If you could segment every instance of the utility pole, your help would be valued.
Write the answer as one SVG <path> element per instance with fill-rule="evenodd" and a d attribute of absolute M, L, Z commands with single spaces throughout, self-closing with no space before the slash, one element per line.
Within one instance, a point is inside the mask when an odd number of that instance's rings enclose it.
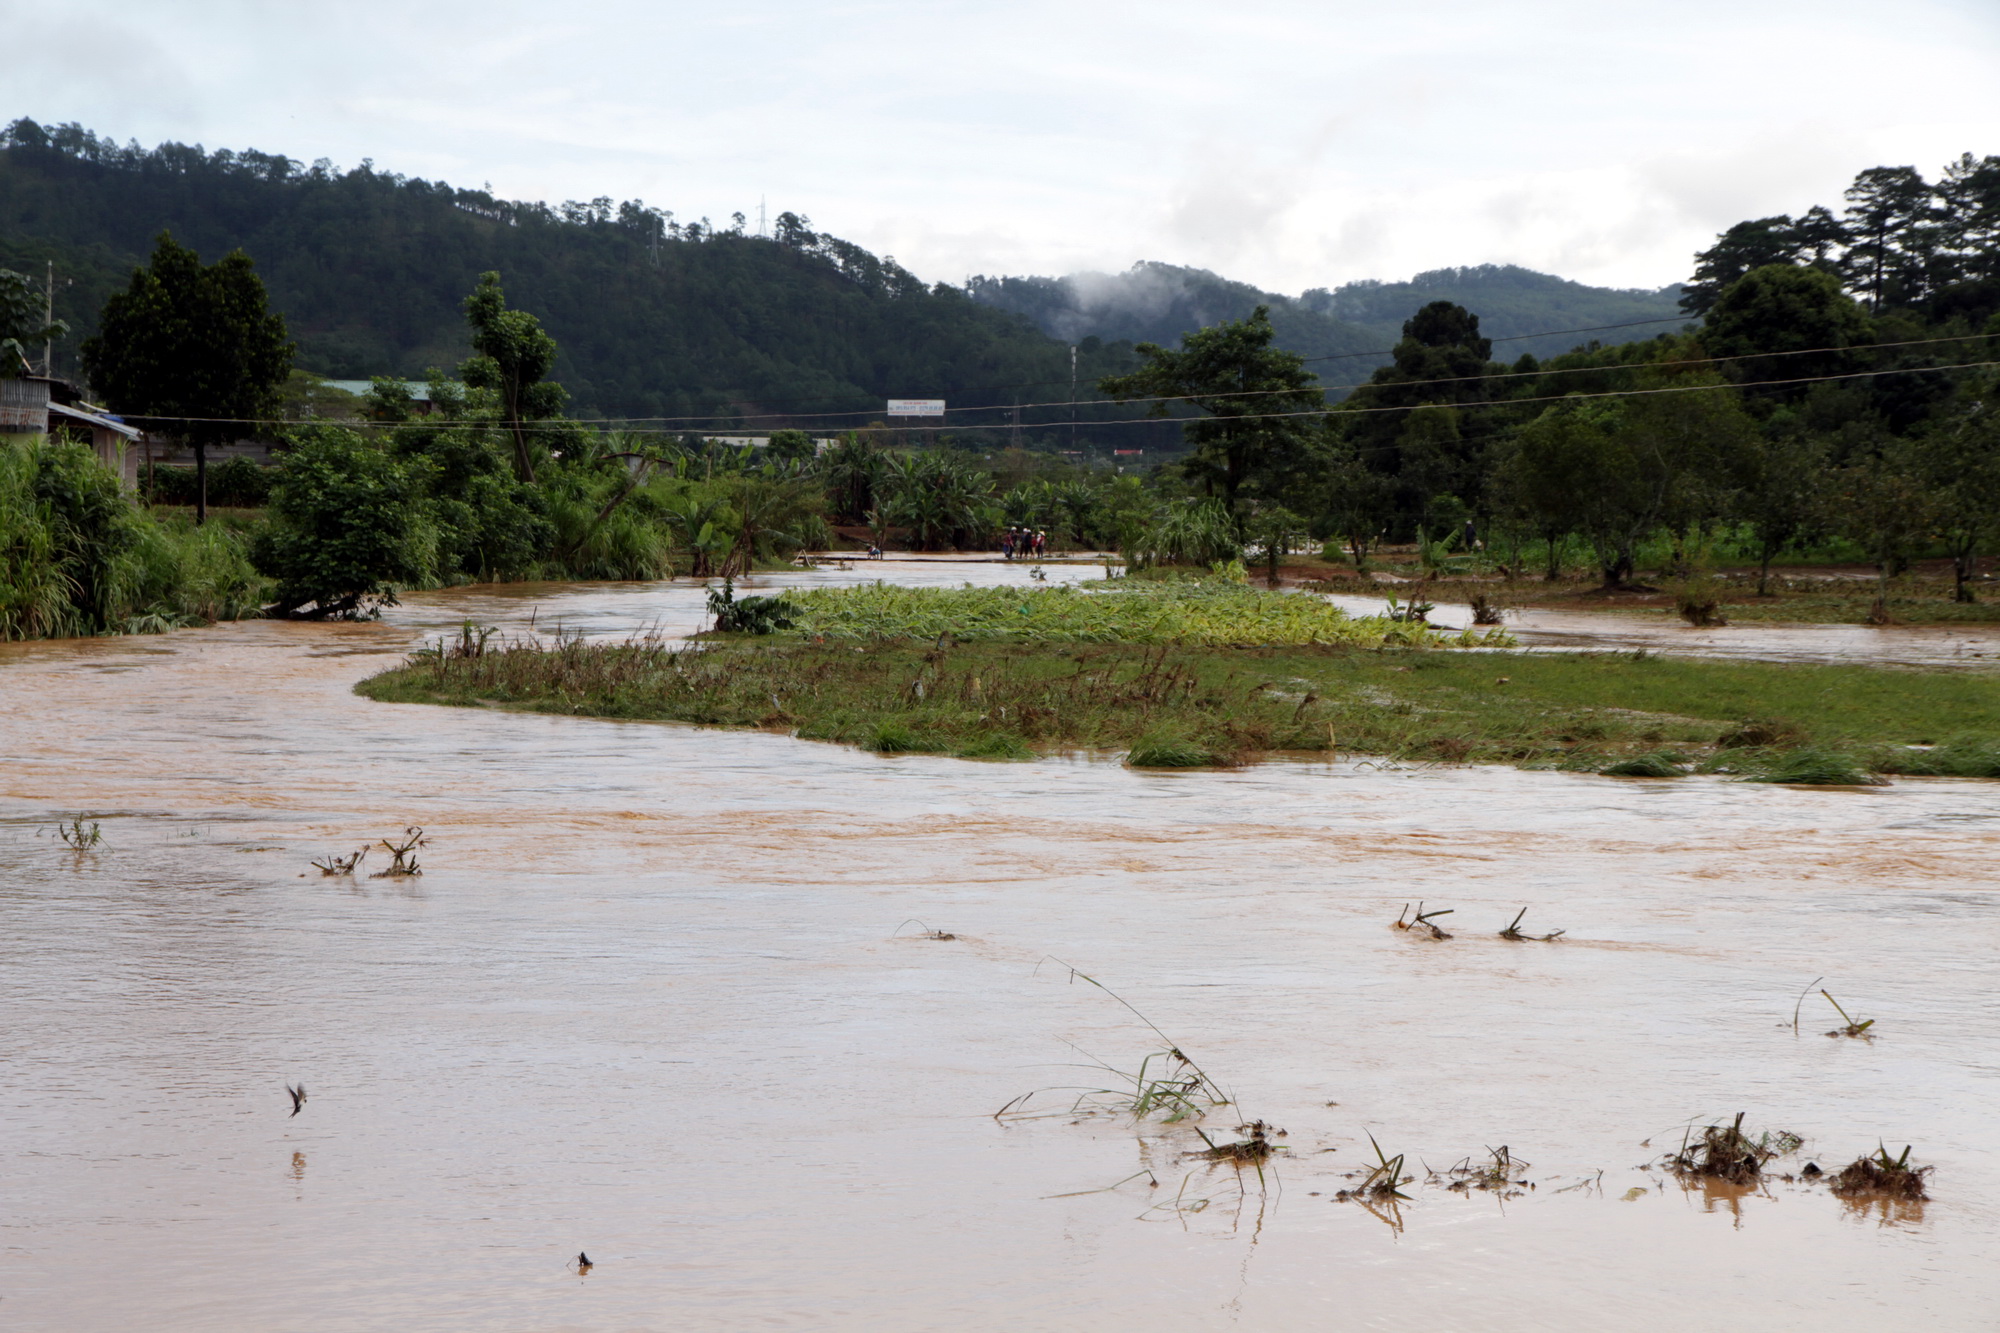
<path fill-rule="evenodd" d="M 53 263 L 52 259 L 47 262 L 47 273 L 45 285 L 45 328 L 51 328 L 54 322 L 53 311 Z M 44 357 L 42 371 L 44 377 L 52 378 L 52 337 L 45 339 Z"/>
<path fill-rule="evenodd" d="M 1070 344 L 1071 389 L 1070 400 L 1070 442 L 1072 454 L 1076 451 L 1077 381 L 1077 348 L 1075 344 Z"/>

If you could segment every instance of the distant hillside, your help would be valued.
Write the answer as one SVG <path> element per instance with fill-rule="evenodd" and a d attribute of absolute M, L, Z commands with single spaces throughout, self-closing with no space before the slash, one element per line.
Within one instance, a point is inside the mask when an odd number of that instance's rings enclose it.
<path fill-rule="evenodd" d="M 1583 334 L 1523 339 L 1521 335 L 1656 320 L 1681 321 L 1679 284 L 1653 290 L 1594 287 L 1517 266 L 1480 266 L 1432 270 L 1400 284 L 1358 280 L 1335 289 L 1312 289 L 1301 295 L 1300 305 L 1331 318 L 1384 330 L 1395 330 L 1419 308 L 1435 300 L 1450 300 L 1480 316 L 1482 334 L 1503 341 L 1495 350 L 1495 356 L 1511 360 L 1526 350 L 1542 357 L 1567 350 L 1591 338 L 1609 344 L 1647 339 L 1674 327 L 1672 322 Z"/>
<path fill-rule="evenodd" d="M 1482 332 L 1495 338 L 1678 317 L 1678 285 L 1655 292 L 1596 288 L 1510 265 L 1434 270 L 1404 283 L 1355 282 L 1333 290 L 1313 289 L 1294 299 L 1196 269 L 1143 261 L 1122 274 L 1080 273 L 1062 277 L 974 277 L 967 288 L 978 301 L 1024 316 L 1056 338 L 1149 341 L 1172 345 L 1184 331 L 1246 316 L 1258 304 L 1270 305 L 1280 344 L 1309 358 L 1385 352 L 1400 338 L 1401 324 L 1427 302 L 1450 299 L 1480 316 Z M 1505 341 L 1496 346 L 1495 356 L 1511 360 L 1525 350 L 1546 356 L 1594 338 L 1610 344 L 1647 338 L 1673 325 L 1651 324 L 1636 328 Z M 1350 364 L 1363 370 L 1388 359 L 1357 356 Z"/>
<path fill-rule="evenodd" d="M 528 204 L 361 167 L 343 173 L 274 155 L 175 145 L 121 147 L 76 126 L 46 128 L 20 120 L 0 135 L 0 265 L 40 276 L 51 259 L 63 281 L 56 307 L 76 332 L 58 348 L 59 366 L 74 372 L 76 343 L 164 228 L 211 260 L 239 245 L 250 254 L 301 347 L 300 365 L 331 377 L 420 376 L 431 366 L 451 368 L 469 354 L 461 305 L 483 270 L 501 271 L 510 303 L 536 313 L 562 346 L 557 372 L 581 412 L 677 418 L 724 411 L 880 412 L 886 396 L 945 396 L 957 406 L 1068 397 L 1070 350 L 1018 317 L 971 300 L 961 288 L 926 285 L 895 264 L 783 214 L 771 240 L 701 221 L 686 226 L 644 203 Z M 1130 350 L 1090 347 L 1078 368 L 1086 380 L 1124 366 Z"/>
<path fill-rule="evenodd" d="M 1130 340 L 1174 344 L 1183 333 L 1270 306 L 1281 344 L 1311 358 L 1348 358 L 1314 366 L 1330 384 L 1363 380 L 1398 338 L 1402 321 L 1428 300 L 1451 299 L 1471 307 L 1492 337 L 1672 315 L 1678 289 L 1654 293 L 1597 289 L 1512 267 L 1438 270 L 1402 284 L 1358 283 L 1288 299 L 1202 270 L 1145 262 L 1119 275 L 971 279 L 964 287 L 925 284 L 894 263 L 782 213 L 769 239 L 703 220 L 685 224 L 641 201 L 533 204 L 360 166 L 345 172 L 264 152 L 118 144 L 75 125 L 44 127 L 23 119 L 0 131 L 0 266 L 41 275 L 52 260 L 60 280 L 56 311 L 74 331 L 57 349 L 58 371 L 76 374 L 76 346 L 164 229 L 212 260 L 236 246 L 250 253 L 300 346 L 300 366 L 333 378 L 420 377 L 431 367 L 452 368 L 469 353 L 460 304 L 484 270 L 500 270 L 511 304 L 537 314 L 562 346 L 557 371 L 579 413 L 664 419 L 785 411 L 816 427 L 842 424 L 832 413 L 875 414 L 886 397 L 944 397 L 959 407 L 1068 399 L 1074 342 L 1081 390 L 1131 362 Z M 1567 350 L 1579 337 L 1500 344 L 1495 355 Z M 1021 413 L 1025 433 L 1071 419 L 1067 407 Z M 1172 440 L 1175 427 L 1143 425 L 1117 431 L 1127 442 Z M 1608 342 L 1647 336 L 1663 325 L 1596 335 Z M 1083 421 L 1130 412 L 1084 407 Z"/>

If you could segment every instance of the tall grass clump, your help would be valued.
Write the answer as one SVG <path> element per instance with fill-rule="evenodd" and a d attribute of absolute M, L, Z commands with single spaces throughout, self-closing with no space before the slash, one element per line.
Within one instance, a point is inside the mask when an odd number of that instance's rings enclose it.
<path fill-rule="evenodd" d="M 22 444 L 0 445 L 0 640 L 158 630 L 185 624 L 255 615 L 265 585 L 251 566 L 241 537 L 220 527 L 199 530 L 179 519 L 156 520 L 142 510 L 87 445 L 34 439 Z"/>
<path fill-rule="evenodd" d="M 1817 746 L 1806 746 L 1785 753 L 1777 757 L 1762 771 L 1747 776 L 1744 781 L 1775 784 L 1821 786 L 1885 786 L 1884 779 L 1872 773 L 1849 755 L 1839 751 Z"/>
<path fill-rule="evenodd" d="M 1129 767 L 1170 769 L 1227 766 L 1232 764 L 1233 756 L 1220 752 L 1177 729 L 1151 731 L 1135 742 L 1127 753 L 1125 762 Z"/>

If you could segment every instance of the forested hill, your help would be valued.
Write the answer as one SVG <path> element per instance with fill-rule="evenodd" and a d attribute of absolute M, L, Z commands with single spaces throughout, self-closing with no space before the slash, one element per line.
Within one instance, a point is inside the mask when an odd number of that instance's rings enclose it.
<path fill-rule="evenodd" d="M 1358 283 L 1287 299 L 1195 269 L 1143 263 L 1123 275 L 974 279 L 964 287 L 927 286 L 895 263 L 781 213 L 769 239 L 746 233 L 740 214 L 727 226 L 683 222 L 641 202 L 525 203 L 361 166 L 345 172 L 264 152 L 116 144 L 76 125 L 45 127 L 24 119 L 0 131 L 0 266 L 41 276 L 52 259 L 61 280 L 56 310 L 73 332 L 57 349 L 58 371 L 76 374 L 76 346 L 164 229 L 211 260 L 238 246 L 250 254 L 300 347 L 300 367 L 334 378 L 421 377 L 430 367 L 454 368 L 468 353 L 461 303 L 485 270 L 501 271 L 510 304 L 534 312 L 561 344 L 557 373 L 581 414 L 666 418 L 765 412 L 878 412 L 885 396 L 946 397 L 956 407 L 1068 398 L 1070 341 L 1082 344 L 1076 372 L 1083 386 L 1128 367 L 1130 339 L 1175 344 L 1183 333 L 1243 316 L 1268 303 L 1280 344 L 1310 357 L 1355 357 L 1342 365 L 1364 376 L 1398 340 L 1402 321 L 1429 300 L 1466 303 L 1492 338 L 1674 314 L 1675 294 L 1601 290 L 1515 268 L 1444 269 L 1401 284 Z M 1502 355 L 1567 350 L 1579 337 L 1499 343 Z M 1608 342 L 1657 333 L 1659 325 L 1596 335 Z M 1068 413 L 1026 411 L 1025 427 Z"/>
<path fill-rule="evenodd" d="M 771 240 L 745 234 L 741 225 L 680 224 L 662 210 L 604 199 L 552 208 L 360 167 L 346 172 L 256 152 L 213 151 L 176 144 L 122 147 L 73 125 L 47 129 L 19 120 L 0 135 L 0 266 L 41 276 L 49 259 L 69 284 L 58 291 L 57 312 L 74 330 L 58 352 L 58 368 L 74 372 L 76 347 L 112 290 L 123 285 L 164 228 L 211 260 L 239 245 L 251 255 L 300 346 L 300 366 L 334 378 L 422 374 L 430 366 L 453 368 L 469 353 L 461 304 L 486 269 L 502 272 L 510 304 L 536 313 L 562 346 L 557 373 L 580 411 L 651 417 L 699 415 L 749 405 L 784 411 L 879 411 L 886 396 L 946 396 L 961 404 L 1011 401 L 1016 384 L 1031 402 L 1070 380 L 1069 350 L 1019 317 L 970 300 L 961 288 L 925 285 L 901 267 L 783 214 Z M 1090 347 L 1079 369 L 1086 378 L 1123 367 L 1118 350 Z"/>
<path fill-rule="evenodd" d="M 1057 338 L 1150 341 L 1171 345 L 1182 331 L 1244 317 L 1259 304 L 1269 305 L 1279 344 L 1310 358 L 1382 351 L 1397 343 L 1403 322 L 1429 301 L 1447 300 L 1463 305 L 1480 315 L 1482 333 L 1501 341 L 1496 353 L 1511 359 L 1526 351 L 1542 356 L 1567 351 L 1590 337 L 1609 344 L 1650 338 L 1673 327 L 1667 322 L 1579 335 L 1527 338 L 1520 335 L 1680 318 L 1678 285 L 1656 291 L 1597 288 L 1514 266 L 1487 266 L 1434 270 L 1402 283 L 1355 282 L 1331 290 L 1316 287 L 1293 299 L 1202 270 L 1146 261 L 1121 274 L 1080 273 L 1062 277 L 975 277 L 968 286 L 978 300 L 1025 316 Z M 1357 356 L 1356 365 L 1374 364 Z"/>

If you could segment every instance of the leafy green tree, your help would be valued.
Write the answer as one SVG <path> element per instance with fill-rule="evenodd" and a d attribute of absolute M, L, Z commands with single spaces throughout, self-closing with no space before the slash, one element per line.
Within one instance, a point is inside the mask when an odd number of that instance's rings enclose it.
<path fill-rule="evenodd" d="M 1822 531 L 1827 520 L 1828 450 L 1824 437 L 1785 423 L 1775 423 L 1764 432 L 1750 434 L 1732 459 L 1733 515 L 1748 525 L 1759 564 L 1758 596 L 1767 596 L 1771 562 L 1782 551 L 1808 542 Z"/>
<path fill-rule="evenodd" d="M 331 426 L 305 426 L 293 432 L 291 448 L 281 458 L 268 512 L 269 524 L 256 543 L 253 555 L 259 568 L 277 581 L 277 613 L 322 619 L 368 617 L 379 605 L 396 605 L 398 589 L 424 586 L 434 581 L 437 533 L 424 485 L 415 468 L 349 429 Z"/>
<path fill-rule="evenodd" d="M 1249 318 L 1184 334 L 1179 350 L 1143 342 L 1135 349 L 1145 363 L 1135 372 L 1100 379 L 1099 390 L 1115 400 L 1152 399 L 1151 415 L 1164 417 L 1177 402 L 1197 408 L 1208 414 L 1185 424 L 1184 432 L 1194 451 L 1183 465 L 1185 474 L 1219 496 L 1229 513 L 1238 516 L 1238 499 L 1245 489 L 1273 480 L 1295 463 L 1317 431 L 1316 413 L 1325 407 L 1324 394 L 1298 355 L 1274 347 L 1268 306 L 1259 306 Z"/>
<path fill-rule="evenodd" d="M 1953 560 L 1954 600 L 1968 604 L 1975 600 L 1971 586 L 1980 552 L 1990 548 L 2000 530 L 2000 416 L 1996 416 L 1990 391 L 1948 420 L 1910 441 L 1907 446 L 1911 470 L 1926 490 L 1937 532 Z"/>
<path fill-rule="evenodd" d="M 876 491 L 883 473 L 883 455 L 850 431 L 818 459 L 818 468 L 827 492 L 829 507 L 836 522 L 860 523 L 877 504 Z"/>
<path fill-rule="evenodd" d="M 1852 242 L 1842 264 L 1851 287 L 1866 294 L 1871 309 L 1879 312 L 1890 302 L 1918 298 L 1927 284 L 1929 255 L 1935 244 L 1936 203 L 1932 189 L 1914 167 L 1875 167 L 1859 173 L 1844 195 L 1849 204 L 1845 226 Z"/>
<path fill-rule="evenodd" d="M 46 296 L 23 274 L 0 268 L 0 378 L 12 378 L 26 372 L 33 347 L 66 334 L 70 328 L 64 321 L 47 319 Z"/>
<path fill-rule="evenodd" d="M 1510 440 L 1497 467 L 1496 488 L 1503 513 L 1533 530 L 1545 542 L 1547 554 L 1546 580 L 1558 580 L 1563 539 L 1594 525 L 1601 500 L 1595 489 L 1604 478 L 1615 476 L 1621 461 L 1600 413 L 1590 411 L 1581 399 L 1551 406 Z"/>
<path fill-rule="evenodd" d="M 1891 618 L 1888 602 L 1889 580 L 1904 570 L 1918 546 L 1931 532 L 1936 519 L 1936 499 L 1906 441 L 1877 440 L 1873 449 L 1834 474 L 1832 481 L 1834 528 L 1867 550 L 1878 573 L 1877 598 L 1868 618 L 1869 623 L 1886 624 Z"/>
<path fill-rule="evenodd" d="M 111 409 L 147 429 L 183 440 L 194 446 L 197 470 L 197 522 L 205 521 L 207 447 L 252 433 L 275 420 L 295 351 L 282 317 L 268 309 L 265 289 L 248 256 L 238 249 L 211 266 L 162 232 L 148 267 L 135 270 L 126 289 L 108 299 L 99 320 L 99 333 L 84 341 L 80 353 L 92 384 Z"/>
<path fill-rule="evenodd" d="M 881 486 L 881 514 L 888 524 L 905 528 L 918 549 L 934 549 L 947 545 L 963 547 L 984 539 L 999 518 L 990 474 L 942 450 L 887 455 Z"/>
<path fill-rule="evenodd" d="M 1391 365 L 1381 368 L 1337 410 L 1334 419 L 1354 443 L 1364 463 L 1394 478 L 1398 527 L 1406 532 L 1424 521 L 1431 497 L 1449 493 L 1473 498 L 1478 509 L 1496 423 L 1483 406 L 1492 395 L 1491 341 L 1480 333 L 1479 317 L 1456 303 L 1433 300 L 1405 322 Z"/>
<path fill-rule="evenodd" d="M 558 416 L 569 398 L 563 387 L 545 379 L 556 363 L 557 344 L 531 313 L 507 308 L 498 272 L 482 273 L 479 286 L 464 302 L 466 317 L 473 329 L 472 344 L 476 355 L 461 365 L 461 377 L 469 387 L 489 390 L 497 396 L 501 417 L 513 440 L 516 474 L 522 481 L 535 481 L 535 450 L 531 447 L 530 424 Z"/>
<path fill-rule="evenodd" d="M 767 456 L 770 461 L 792 471 L 802 470 L 810 465 L 815 458 L 816 446 L 811 436 L 803 430 L 776 430 L 769 435 L 766 447 Z"/>
<path fill-rule="evenodd" d="M 1368 555 L 1395 519 L 1395 486 L 1392 477 L 1367 465 L 1353 441 L 1342 437 L 1334 442 L 1313 492 L 1312 509 L 1320 516 L 1321 530 L 1338 538 L 1346 547 L 1358 573 L 1367 573 Z"/>
<path fill-rule="evenodd" d="M 1738 383 L 1837 375 L 1856 368 L 1854 355 L 1841 350 L 1869 340 L 1868 318 L 1856 303 L 1842 292 L 1838 278 L 1820 269 L 1775 263 L 1752 270 L 1720 294 L 1707 316 L 1699 341 L 1710 355 L 1731 358 L 1727 373 Z M 1786 399 L 1803 397 L 1807 385 L 1782 385 L 1759 391 L 1763 396 Z"/>

